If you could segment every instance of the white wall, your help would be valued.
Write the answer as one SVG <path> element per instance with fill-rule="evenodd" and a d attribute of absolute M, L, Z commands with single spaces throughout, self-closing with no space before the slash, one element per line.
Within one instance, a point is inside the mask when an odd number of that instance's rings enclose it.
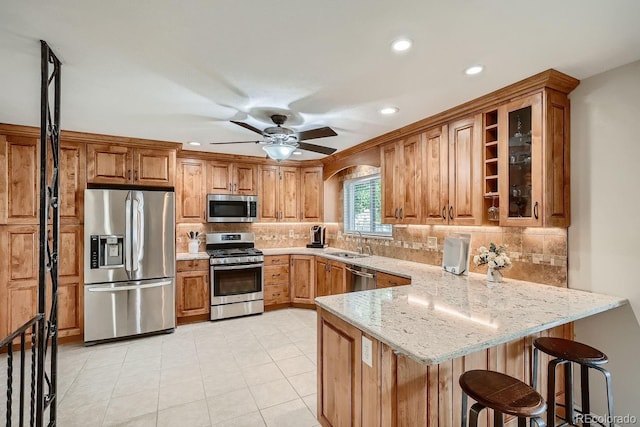
<path fill-rule="evenodd" d="M 630 305 L 577 322 L 575 328 L 576 340 L 589 344 L 606 353 L 610 360 L 607 368 L 612 372 L 614 388 L 614 415 L 632 414 L 640 420 L 640 270 L 640 101 L 640 61 L 583 80 L 571 96 L 571 158 L 572 224 L 569 230 L 568 267 L 569 287 L 629 298 Z M 592 375 L 592 413 L 606 414 L 604 384 L 596 375 Z"/>

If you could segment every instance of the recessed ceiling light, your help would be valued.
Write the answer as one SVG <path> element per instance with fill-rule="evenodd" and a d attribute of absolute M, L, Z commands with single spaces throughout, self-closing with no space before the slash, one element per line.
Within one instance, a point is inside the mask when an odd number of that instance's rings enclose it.
<path fill-rule="evenodd" d="M 199 142 L 195 141 L 191 141 L 187 143 L 190 145 L 195 146 L 199 146 L 202 144 Z"/>
<path fill-rule="evenodd" d="M 399 108 L 395 107 L 386 107 L 379 110 L 380 114 L 387 115 L 391 115 L 397 113 L 399 110 Z"/>
<path fill-rule="evenodd" d="M 401 39 L 396 39 L 392 44 L 392 49 L 396 52 L 404 52 L 410 49 L 412 45 L 412 41 L 410 39 L 404 38 L 399 38 Z"/>
<path fill-rule="evenodd" d="M 470 67 L 465 70 L 465 74 L 470 75 L 474 75 L 478 74 L 482 72 L 484 67 L 480 65 L 475 65 Z"/>

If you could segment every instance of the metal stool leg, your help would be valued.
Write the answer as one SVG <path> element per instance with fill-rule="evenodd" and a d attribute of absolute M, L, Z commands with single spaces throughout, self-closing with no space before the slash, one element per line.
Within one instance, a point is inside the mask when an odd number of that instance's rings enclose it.
<path fill-rule="evenodd" d="M 555 359 L 550 361 L 548 365 L 548 373 L 547 396 L 547 425 L 551 427 L 555 426 L 556 407 L 555 384 L 555 380 L 556 366 L 563 364 L 568 362 L 562 359 Z"/>
<path fill-rule="evenodd" d="M 607 393 L 607 400 L 609 420 L 609 427 L 615 427 L 613 420 L 613 399 L 612 390 L 611 375 L 609 371 L 601 367 L 592 365 L 587 365 L 591 368 L 595 369 L 599 371 L 604 375 L 606 383 Z"/>
<path fill-rule="evenodd" d="M 526 427 L 527 421 L 526 423 L 526 418 L 520 417 L 518 419 L 518 427 Z"/>
<path fill-rule="evenodd" d="M 461 427 L 467 427 L 467 413 L 468 397 L 465 392 L 462 392 L 462 404 L 461 423 Z"/>
<path fill-rule="evenodd" d="M 538 427 L 546 427 L 546 425 L 543 419 L 539 417 L 534 417 L 530 419 L 533 423 L 534 420 L 536 424 Z"/>
<path fill-rule="evenodd" d="M 494 427 L 502 427 L 504 426 L 504 422 L 502 413 L 494 409 L 493 411 L 494 415 Z"/>
<path fill-rule="evenodd" d="M 573 400 L 573 365 L 570 361 L 565 364 L 564 390 L 565 398 L 565 418 L 567 422 L 571 425 L 575 425 L 575 414 Z"/>
<path fill-rule="evenodd" d="M 486 407 L 479 403 L 475 403 L 471 408 L 469 412 L 469 427 L 477 427 L 478 425 L 478 419 L 480 411 L 481 411 Z"/>
<path fill-rule="evenodd" d="M 591 424 L 587 421 L 585 421 L 585 416 L 588 421 L 588 416 L 590 413 L 590 407 L 589 384 L 589 366 L 582 364 L 581 367 L 581 399 L 583 418 L 583 427 L 590 427 Z"/>
<path fill-rule="evenodd" d="M 533 346 L 532 369 L 532 388 L 537 391 L 537 383 L 538 365 L 539 349 L 538 351 L 537 347 Z"/>

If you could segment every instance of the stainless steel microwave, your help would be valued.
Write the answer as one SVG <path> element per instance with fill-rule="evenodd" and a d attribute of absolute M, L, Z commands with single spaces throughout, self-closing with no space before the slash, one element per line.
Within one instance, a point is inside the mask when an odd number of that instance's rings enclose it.
<path fill-rule="evenodd" d="M 207 222 L 214 223 L 228 223 L 253 222 L 257 220 L 257 196 L 252 195 L 207 194 Z"/>

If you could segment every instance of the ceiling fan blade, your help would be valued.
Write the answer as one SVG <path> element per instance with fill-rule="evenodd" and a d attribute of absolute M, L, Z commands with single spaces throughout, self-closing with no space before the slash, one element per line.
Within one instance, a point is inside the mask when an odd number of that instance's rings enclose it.
<path fill-rule="evenodd" d="M 298 148 L 303 150 L 315 152 L 323 154 L 328 155 L 332 154 L 337 151 L 337 149 L 328 147 L 320 146 L 318 145 L 301 142 L 299 143 L 298 144 Z"/>
<path fill-rule="evenodd" d="M 233 123 L 247 129 L 262 135 L 263 133 L 262 131 L 254 127 L 249 124 L 243 122 L 235 121 L 232 120 L 231 123 Z"/>
<path fill-rule="evenodd" d="M 313 129 L 305 131 L 298 132 L 298 141 L 307 140 L 321 138 L 335 136 L 337 136 L 337 134 L 334 130 L 329 127 L 323 127 L 321 128 Z"/>
<path fill-rule="evenodd" d="M 217 145 L 236 144 L 251 143 L 255 143 L 257 144 L 265 141 L 259 141 L 253 140 L 251 141 L 244 141 L 226 142 L 211 142 L 210 145 Z"/>

